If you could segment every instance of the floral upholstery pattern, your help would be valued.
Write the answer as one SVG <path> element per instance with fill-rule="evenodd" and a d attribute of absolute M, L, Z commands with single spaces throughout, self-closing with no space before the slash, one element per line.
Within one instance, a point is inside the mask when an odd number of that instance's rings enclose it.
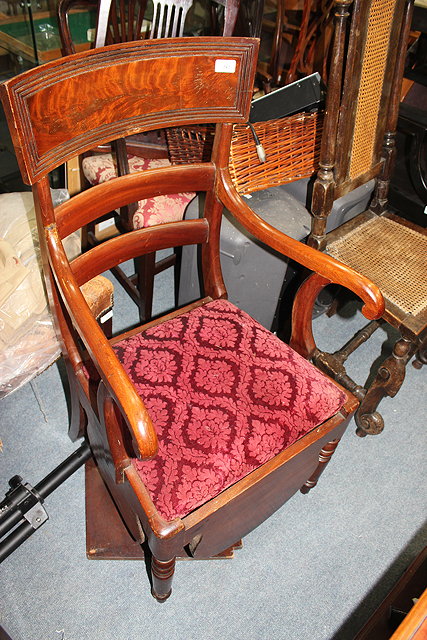
<path fill-rule="evenodd" d="M 195 192 L 184 192 L 186 193 L 163 195 L 139 201 L 138 206 L 133 218 L 133 229 L 138 229 L 168 222 L 174 222 L 182 220 L 188 203 L 195 197 Z M 111 154 L 101 154 L 84 158 L 82 162 L 83 173 L 91 185 L 101 184 L 117 177 L 117 168 Z M 130 173 L 171 165 L 168 159 L 149 159 L 128 155 Z"/>
<path fill-rule="evenodd" d="M 148 330 L 117 343 L 113 348 L 150 412 L 159 440 L 159 452 L 151 461 L 133 461 L 160 514 L 167 520 L 184 516 L 254 470 L 340 410 L 345 400 L 345 394 L 321 372 L 244 312 L 226 300 L 216 300 Z"/>

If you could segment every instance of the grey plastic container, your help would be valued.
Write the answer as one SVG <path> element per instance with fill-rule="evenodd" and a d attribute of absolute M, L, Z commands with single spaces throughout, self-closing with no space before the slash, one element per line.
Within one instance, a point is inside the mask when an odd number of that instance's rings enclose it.
<path fill-rule="evenodd" d="M 259 242 L 225 211 L 222 222 L 220 241 L 221 263 L 229 300 L 248 313 L 268 329 L 272 328 L 280 303 L 285 281 L 289 282 L 295 273 L 293 269 L 289 269 L 287 259 Z M 305 206 L 307 198 L 308 178 L 290 184 L 255 192 L 247 199 L 249 206 L 268 223 L 297 240 L 304 241 L 310 231 L 311 217 Z M 372 193 L 373 181 L 336 200 L 328 221 L 328 230 L 335 228 L 366 209 Z M 198 275 L 198 253 L 196 247 L 183 247 L 178 300 L 179 304 L 183 305 L 199 298 L 201 296 Z M 199 216 L 199 198 L 196 198 L 187 208 L 186 219 L 193 219 Z"/>
<path fill-rule="evenodd" d="M 329 232 L 346 222 L 360 213 L 365 211 L 371 198 L 375 183 L 375 180 L 371 180 L 338 199 L 334 203 L 332 210 L 328 218 L 326 231 Z M 302 179 L 279 187 L 304 205 L 308 205 L 308 200 L 311 196 L 311 188 L 309 188 L 310 179 Z"/>
<path fill-rule="evenodd" d="M 264 326 L 270 329 L 280 300 L 280 296 L 288 266 L 287 259 L 258 241 L 234 220 L 229 212 L 225 210 L 222 222 L 220 244 L 221 263 L 229 300 L 247 312 Z M 308 235 L 310 228 L 310 215 L 303 205 L 279 187 L 276 187 L 255 193 L 247 200 L 250 207 L 270 224 L 298 240 L 302 240 Z M 200 297 L 200 289 L 198 279 L 197 251 L 195 247 L 183 247 L 179 292 L 179 304 L 183 305 Z M 187 210 L 186 219 L 198 217 L 197 199 L 190 204 Z"/>

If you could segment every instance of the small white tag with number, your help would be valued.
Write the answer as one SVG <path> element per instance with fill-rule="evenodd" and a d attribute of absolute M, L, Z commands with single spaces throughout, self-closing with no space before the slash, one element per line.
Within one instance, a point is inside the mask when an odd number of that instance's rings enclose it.
<path fill-rule="evenodd" d="M 222 59 L 217 59 L 215 62 L 215 72 L 220 73 L 234 73 L 236 69 L 236 60 L 228 59 L 230 60 Z"/>

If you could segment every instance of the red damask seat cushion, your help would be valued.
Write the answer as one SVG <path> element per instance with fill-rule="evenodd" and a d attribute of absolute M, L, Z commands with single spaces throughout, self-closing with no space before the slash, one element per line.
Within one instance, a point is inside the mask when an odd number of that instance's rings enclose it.
<path fill-rule="evenodd" d="M 182 220 L 187 206 L 196 194 L 192 191 L 183 193 L 162 195 L 139 201 L 137 209 L 133 217 L 133 228 L 138 229 L 168 222 L 176 222 Z M 101 184 L 117 177 L 117 168 L 111 154 L 101 154 L 85 157 L 82 162 L 82 169 L 86 178 L 91 185 Z M 133 173 L 153 168 L 157 168 L 170 165 L 169 159 L 149 159 L 128 155 L 129 171 Z"/>
<path fill-rule="evenodd" d="M 245 313 L 226 300 L 216 300 L 153 328 L 124 340 L 114 346 L 117 355 L 149 410 L 158 435 L 160 451 L 151 461 L 133 461 L 160 514 L 167 520 L 184 516 L 254 470 L 340 410 L 345 400 L 345 394 L 316 368 Z"/>

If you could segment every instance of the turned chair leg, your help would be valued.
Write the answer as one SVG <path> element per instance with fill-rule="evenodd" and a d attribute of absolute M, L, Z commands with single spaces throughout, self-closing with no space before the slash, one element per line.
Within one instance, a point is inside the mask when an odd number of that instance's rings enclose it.
<path fill-rule="evenodd" d="M 355 415 L 355 420 L 357 427 L 356 434 L 361 437 L 367 435 L 376 435 L 382 432 L 384 426 L 384 422 L 380 413 L 376 409 L 381 401 L 385 396 L 394 397 L 402 386 L 405 377 L 406 365 L 414 353 L 416 346 L 405 338 L 401 338 L 395 343 L 392 354 L 386 358 L 379 368 L 376 377 L 368 389 Z"/>
<path fill-rule="evenodd" d="M 315 487 L 321 475 L 325 469 L 336 449 L 339 443 L 339 439 L 337 439 L 327 443 L 321 450 L 319 454 L 319 461 L 318 465 L 316 469 L 312 475 L 302 487 L 300 490 L 302 494 L 306 494 L 314 487 Z"/>
<path fill-rule="evenodd" d="M 139 294 L 139 310 L 140 322 L 143 323 L 150 321 L 152 316 L 152 310 L 154 286 L 155 266 L 156 253 L 150 253 L 134 259 L 134 262 L 137 279 L 136 284 Z"/>
<path fill-rule="evenodd" d="M 159 602 L 163 602 L 171 595 L 172 587 L 172 582 L 175 569 L 175 558 L 165 561 L 161 561 L 152 555 L 151 565 L 152 585 L 152 596 Z"/>
<path fill-rule="evenodd" d="M 68 434 L 70 438 L 73 442 L 85 434 L 87 423 L 87 415 L 80 401 L 79 395 L 78 386 L 72 366 L 67 360 L 66 365 L 67 378 L 70 396 L 70 418 Z"/>
<path fill-rule="evenodd" d="M 426 344 L 419 348 L 412 363 L 415 369 L 420 369 L 424 366 L 422 365 L 427 365 L 427 346 Z"/>

